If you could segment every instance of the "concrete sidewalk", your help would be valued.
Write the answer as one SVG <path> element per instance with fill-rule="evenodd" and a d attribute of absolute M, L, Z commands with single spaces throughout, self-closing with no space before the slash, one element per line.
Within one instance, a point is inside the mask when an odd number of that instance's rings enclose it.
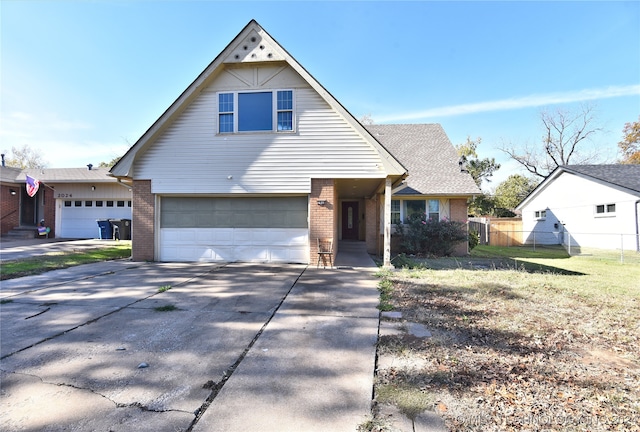
<path fill-rule="evenodd" d="M 117 261 L 87 265 L 0 283 L 1 378 L 0 423 L 8 430 L 87 430 L 137 431 L 214 430 L 237 431 L 266 430 L 353 431 L 370 416 L 378 321 L 376 280 L 371 272 L 376 268 L 328 269 L 290 265 L 137 263 Z M 170 305 L 176 309 L 160 313 L 156 308 Z M 160 293 L 162 286 L 172 288 Z"/>

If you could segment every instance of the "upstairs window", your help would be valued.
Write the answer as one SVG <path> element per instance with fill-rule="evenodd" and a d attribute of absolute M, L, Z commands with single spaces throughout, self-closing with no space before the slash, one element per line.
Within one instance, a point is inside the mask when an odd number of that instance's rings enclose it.
<path fill-rule="evenodd" d="M 231 92 L 218 94 L 218 133 L 276 131 L 293 131 L 293 124 L 294 102 L 292 90 L 278 90 L 276 91 L 252 92 Z"/>

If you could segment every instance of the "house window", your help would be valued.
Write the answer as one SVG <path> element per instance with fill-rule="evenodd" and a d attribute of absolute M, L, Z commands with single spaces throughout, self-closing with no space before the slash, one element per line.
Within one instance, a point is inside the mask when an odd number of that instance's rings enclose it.
<path fill-rule="evenodd" d="M 616 210 L 616 204 L 611 203 L 613 204 L 606 204 L 596 205 L 596 216 L 612 216 L 615 214 Z"/>
<path fill-rule="evenodd" d="M 234 131 L 234 93 L 220 93 L 219 96 L 219 133 L 230 133 Z"/>
<path fill-rule="evenodd" d="M 284 91 L 277 91 L 277 131 L 293 131 L 293 91 L 289 90 Z"/>
<path fill-rule="evenodd" d="M 415 215 L 425 216 L 426 202 L 423 200 L 405 200 L 404 203 L 404 218 L 405 222 Z"/>
<path fill-rule="evenodd" d="M 546 210 L 539 210 L 541 211 L 536 211 L 534 212 L 534 216 L 536 220 L 542 220 L 546 219 Z"/>
<path fill-rule="evenodd" d="M 392 200 L 391 203 L 391 224 L 400 224 L 401 219 L 400 208 L 400 200 Z"/>
<path fill-rule="evenodd" d="M 293 131 L 293 90 L 277 90 L 275 91 L 218 93 L 218 129 L 219 133 L 269 131 Z"/>
<path fill-rule="evenodd" d="M 439 200 L 429 200 L 428 205 L 429 205 L 428 218 L 431 220 L 435 221 L 439 221 L 440 219 L 440 211 Z"/>

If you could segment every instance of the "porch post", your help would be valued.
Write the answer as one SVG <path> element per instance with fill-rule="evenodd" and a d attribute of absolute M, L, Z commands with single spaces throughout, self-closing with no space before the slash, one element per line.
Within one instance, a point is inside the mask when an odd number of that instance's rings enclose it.
<path fill-rule="evenodd" d="M 392 268 L 390 257 L 391 239 L 391 208 L 392 186 L 392 181 L 388 176 L 385 181 L 384 208 L 384 216 L 383 220 L 384 232 L 383 264 L 383 267 L 387 269 Z"/>

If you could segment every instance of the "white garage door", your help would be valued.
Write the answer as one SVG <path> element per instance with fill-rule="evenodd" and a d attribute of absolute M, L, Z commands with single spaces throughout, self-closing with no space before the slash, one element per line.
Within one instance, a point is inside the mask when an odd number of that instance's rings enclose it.
<path fill-rule="evenodd" d="M 104 200 L 62 200 L 61 207 L 60 225 L 57 230 L 57 236 L 64 238 L 99 238 L 99 232 L 97 220 L 102 219 L 131 219 L 131 200 Z"/>
<path fill-rule="evenodd" d="M 309 263 L 308 201 L 307 196 L 299 197 L 253 198 L 215 198 L 163 197 L 161 202 L 160 261 L 223 261 Z"/>

